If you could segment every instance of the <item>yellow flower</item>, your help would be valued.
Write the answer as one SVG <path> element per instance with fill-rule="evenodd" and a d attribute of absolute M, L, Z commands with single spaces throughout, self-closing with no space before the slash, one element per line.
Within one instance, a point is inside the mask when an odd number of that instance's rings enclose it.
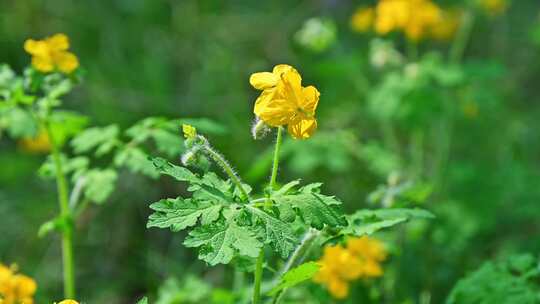
<path fill-rule="evenodd" d="M 31 138 L 24 138 L 20 140 L 18 144 L 21 149 L 28 152 L 35 153 L 45 153 L 50 151 L 51 145 L 47 132 L 40 130 L 35 137 Z"/>
<path fill-rule="evenodd" d="M 500 15 L 504 13 L 507 9 L 508 5 L 507 0 L 479 0 L 480 5 L 489 15 L 494 16 Z"/>
<path fill-rule="evenodd" d="M 5 304 L 34 304 L 33 297 L 37 289 L 37 285 L 33 279 L 27 276 L 20 274 L 16 274 L 15 267 L 8 268 L 4 265 L 0 264 L 0 297 L 3 301 L 0 303 Z"/>
<path fill-rule="evenodd" d="M 361 32 L 365 32 L 369 30 L 372 26 L 374 19 L 374 10 L 375 9 L 371 8 L 362 7 L 357 9 L 351 18 L 351 27 L 354 31 Z"/>
<path fill-rule="evenodd" d="M 196 137 L 197 133 L 197 132 L 196 128 L 191 125 L 187 124 L 183 124 L 182 127 L 183 133 L 185 138 L 188 139 L 192 139 Z"/>
<path fill-rule="evenodd" d="M 315 112 L 318 104 L 320 93 L 314 86 L 303 87 L 301 84 L 301 76 L 295 69 L 287 65 L 279 65 L 274 68 L 272 72 L 262 72 L 251 75 L 250 80 L 251 85 L 255 88 L 263 91 L 256 101 L 254 108 L 254 113 L 268 125 L 275 127 L 287 125 L 289 133 L 296 139 L 307 139 L 314 133 L 317 127 L 317 122 L 315 118 Z"/>
<path fill-rule="evenodd" d="M 80 303 L 74 300 L 68 299 L 67 299 L 65 300 L 64 300 L 58 303 L 59 304 L 78 304 Z"/>
<path fill-rule="evenodd" d="M 79 65 L 78 58 L 72 53 L 68 51 L 69 47 L 69 38 L 64 34 L 56 34 L 43 40 L 37 40 L 29 39 L 25 41 L 24 47 L 25 51 L 32 55 L 32 66 L 39 71 L 46 73 L 51 72 L 57 69 L 64 73 L 68 74 L 74 71 Z"/>
<path fill-rule="evenodd" d="M 321 266 L 318 273 L 314 278 L 315 282 L 325 285 L 334 298 L 343 299 L 348 295 L 349 286 L 349 282 L 362 278 L 379 277 L 384 273 L 380 264 L 386 257 L 386 251 L 382 243 L 377 240 L 366 237 L 348 239 L 346 247 L 339 245 L 325 247 L 322 258 L 318 262 Z"/>
<path fill-rule="evenodd" d="M 385 34 L 397 30 L 403 31 L 409 40 L 419 40 L 424 36 L 429 28 L 434 26 L 440 22 L 441 17 L 440 8 L 435 4 L 428 0 L 380 0 L 375 9 L 376 14 L 375 23 L 375 31 L 380 34 Z"/>

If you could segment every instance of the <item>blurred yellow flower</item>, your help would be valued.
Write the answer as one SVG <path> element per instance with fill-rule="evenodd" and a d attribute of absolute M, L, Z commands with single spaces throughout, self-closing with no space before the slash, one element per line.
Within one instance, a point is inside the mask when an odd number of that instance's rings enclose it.
<path fill-rule="evenodd" d="M 183 133 L 185 138 L 188 139 L 192 139 L 196 137 L 197 133 L 197 132 L 196 128 L 191 125 L 187 124 L 183 124 L 182 127 Z"/>
<path fill-rule="evenodd" d="M 349 282 L 358 279 L 362 277 L 367 278 L 380 276 L 384 273 L 379 263 L 386 259 L 386 250 L 380 241 L 373 239 L 364 236 L 360 238 L 352 238 L 348 239 L 346 247 L 339 245 L 325 247 L 323 255 L 319 262 L 321 266 L 320 270 L 314 278 L 315 282 L 325 285 L 334 298 L 343 299 L 348 295 L 349 289 Z"/>
<path fill-rule="evenodd" d="M 67 299 L 65 300 L 64 300 L 58 303 L 59 304 L 78 304 L 80 303 L 74 300 L 68 299 Z"/>
<path fill-rule="evenodd" d="M 365 32 L 372 26 L 377 34 L 384 35 L 394 31 L 400 31 L 404 33 L 409 40 L 417 41 L 431 34 L 434 29 L 439 35 L 443 35 L 443 29 L 445 34 L 452 32 L 456 29 L 450 26 L 454 23 L 444 22 L 442 9 L 433 2 L 429 0 L 380 0 L 374 8 L 363 8 L 358 10 L 353 16 L 351 20 L 351 25 L 354 31 Z"/>
<path fill-rule="evenodd" d="M 68 74 L 74 71 L 79 65 L 78 58 L 72 53 L 68 51 L 69 47 L 69 38 L 64 34 L 56 34 L 42 40 L 29 39 L 25 41 L 24 47 L 25 51 L 32 55 L 32 66 L 39 71 L 46 73 L 51 72 L 57 69 L 64 73 Z"/>
<path fill-rule="evenodd" d="M 315 112 L 318 104 L 320 93 L 314 86 L 303 87 L 301 84 L 301 76 L 293 67 L 286 65 L 277 65 L 272 72 L 266 72 L 254 73 L 250 78 L 250 82 L 253 87 L 263 91 L 256 101 L 254 108 L 255 115 L 269 125 L 275 127 L 287 125 L 289 133 L 296 139 L 307 139 L 314 133 L 317 127 L 317 122 L 315 118 Z"/>
<path fill-rule="evenodd" d="M 371 29 L 372 25 L 373 25 L 375 13 L 373 8 L 362 7 L 357 9 L 351 18 L 351 24 L 350 22 L 351 27 L 354 31 L 361 32 L 366 32 Z"/>
<path fill-rule="evenodd" d="M 433 37 L 437 40 L 443 41 L 447 41 L 453 38 L 458 29 L 460 25 L 462 20 L 463 12 L 459 10 L 456 9 L 452 10 L 448 10 L 442 12 L 440 21 L 431 28 L 431 33 Z"/>
<path fill-rule="evenodd" d="M 41 129 L 35 137 L 31 138 L 24 138 L 19 141 L 18 144 L 21 149 L 28 152 L 35 153 L 46 153 L 50 151 L 51 145 L 48 133 Z"/>
<path fill-rule="evenodd" d="M 14 266 L 10 268 L 0 263 L 0 299 L 2 304 L 34 304 L 33 297 L 37 289 L 37 285 L 33 279 L 24 275 L 16 273 L 16 267 Z"/>
<path fill-rule="evenodd" d="M 482 9 L 484 9 L 489 15 L 494 16 L 500 15 L 504 13 L 507 10 L 508 4 L 507 0 L 479 0 L 479 3 Z"/>

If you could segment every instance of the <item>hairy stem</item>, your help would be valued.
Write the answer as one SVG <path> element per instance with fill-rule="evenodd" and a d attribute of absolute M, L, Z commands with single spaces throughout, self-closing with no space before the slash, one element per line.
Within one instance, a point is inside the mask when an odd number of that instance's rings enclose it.
<path fill-rule="evenodd" d="M 229 163 L 225 159 L 221 154 L 216 151 L 208 144 L 203 146 L 204 151 L 218 164 L 229 177 L 239 190 L 242 194 L 243 198 L 249 200 L 250 198 L 247 191 L 246 191 L 240 178 L 235 172 Z"/>
<path fill-rule="evenodd" d="M 69 207 L 68 191 L 68 186 L 65 174 L 63 170 L 63 165 L 61 156 L 58 145 L 54 138 L 50 125 L 46 121 L 45 126 L 51 144 L 52 156 L 54 163 L 56 174 L 56 180 L 58 195 L 58 200 L 61 216 L 68 221 L 68 225 L 61 231 L 62 237 L 63 278 L 64 288 L 64 296 L 71 299 L 75 298 L 74 258 L 73 249 L 73 231 L 71 211 Z"/>
<path fill-rule="evenodd" d="M 261 248 L 259 255 L 256 262 L 256 268 L 254 274 L 254 281 L 252 304 L 257 304 L 261 303 L 261 296 L 260 292 L 262 279 L 263 270 L 264 258 L 264 248 Z"/>
<path fill-rule="evenodd" d="M 277 135 L 274 153 L 272 170 L 269 187 L 273 190 L 276 184 L 277 175 L 279 163 L 279 155 L 281 146 L 282 138 L 283 127 L 279 126 L 277 131 Z"/>
<path fill-rule="evenodd" d="M 310 228 L 305 234 L 301 242 L 295 250 L 281 271 L 280 276 L 284 274 L 294 267 L 301 263 L 307 254 L 313 244 L 317 238 L 320 234 L 320 231 L 316 230 L 317 229 Z M 273 298 L 272 303 L 275 304 L 279 303 L 283 297 L 286 291 L 286 288 L 277 293 Z"/>

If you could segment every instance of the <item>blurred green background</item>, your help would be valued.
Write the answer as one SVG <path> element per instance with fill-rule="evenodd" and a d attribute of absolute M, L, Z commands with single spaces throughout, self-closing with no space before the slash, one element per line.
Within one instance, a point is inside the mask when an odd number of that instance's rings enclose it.
<path fill-rule="evenodd" d="M 422 206 L 438 216 L 434 221 L 413 223 L 381 237 L 390 243 L 391 253 L 380 286 L 382 297 L 372 303 L 442 303 L 458 280 L 487 260 L 525 252 L 536 254 L 540 251 L 540 110 L 538 83 L 540 79 L 540 5 L 537 0 L 515 0 L 504 14 L 494 17 L 478 11 L 462 61 L 449 64 L 446 58 L 453 42 L 421 41 L 417 46 L 417 55 L 411 54 L 410 46 L 400 34 L 392 34 L 379 41 L 374 34 L 352 32 L 348 21 L 356 8 L 376 1 L 314 0 L 310 1 L 110 0 L 80 1 L 58 0 L 0 1 L 0 59 L 20 72 L 31 60 L 22 47 L 25 39 L 43 37 L 59 32 L 67 33 L 85 71 L 84 83 L 68 96 L 64 106 L 91 117 L 91 125 L 118 124 L 124 128 L 149 115 L 173 118 L 209 118 L 223 126 L 226 132 L 209 136 L 214 146 L 221 150 L 246 180 L 263 186 L 267 176 L 272 138 L 254 142 L 250 135 L 253 103 L 258 93 L 248 83 L 250 73 L 269 70 L 277 63 L 293 64 L 302 74 L 304 84 L 317 86 L 322 95 L 317 114 L 320 129 L 312 140 L 300 142 L 286 141 L 280 179 L 284 181 L 301 177 L 307 182 L 324 181 L 325 192 L 341 197 L 347 210 L 385 205 Z M 210 269 L 196 259 L 196 253 L 180 245 L 184 235 L 145 227 L 150 203 L 178 191 L 170 180 L 153 180 L 123 171 L 115 194 L 103 207 L 91 207 L 77 224 L 76 254 L 78 290 L 81 300 L 88 303 L 132 303 L 143 294 L 155 295 L 160 285 L 170 276 L 181 278 L 191 272 L 218 287 L 231 287 L 222 281 L 231 274 L 219 267 Z M 39 226 L 57 213 L 55 185 L 38 177 L 36 173 L 45 156 L 22 152 L 13 140 L 2 137 L 0 149 L 0 262 L 18 264 L 22 272 L 33 276 L 39 284 L 37 303 L 44 303 L 61 295 L 61 262 L 58 236 L 36 237 Z M 329 22 L 330 35 L 315 43 L 309 36 L 302 41 L 298 34 L 309 17 Z M 379 69 L 369 61 L 391 43 L 406 59 Z M 441 7 L 470 7 L 469 1 L 437 1 Z M 402 186 L 410 190 L 406 198 L 400 198 Z"/>

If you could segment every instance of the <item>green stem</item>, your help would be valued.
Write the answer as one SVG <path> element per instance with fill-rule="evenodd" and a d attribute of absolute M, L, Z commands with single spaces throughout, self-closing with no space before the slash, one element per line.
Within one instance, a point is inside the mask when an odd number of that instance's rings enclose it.
<path fill-rule="evenodd" d="M 261 295 L 260 293 L 262 277 L 263 272 L 264 256 L 264 248 L 261 248 L 259 255 L 256 262 L 256 268 L 254 274 L 253 300 L 252 302 L 253 304 L 257 304 L 261 303 Z"/>
<path fill-rule="evenodd" d="M 455 63 L 459 63 L 461 60 L 470 37 L 474 23 L 474 14 L 471 10 L 467 10 L 463 15 L 461 25 L 456 35 L 449 52 L 449 58 L 450 62 Z"/>
<path fill-rule="evenodd" d="M 282 138 L 283 127 L 278 127 L 275 147 L 273 161 L 272 171 L 269 185 L 271 190 L 273 190 L 276 184 L 277 175 L 279 162 L 279 154 L 281 146 Z"/>
<path fill-rule="evenodd" d="M 261 300 L 260 290 L 263 272 L 264 256 L 264 248 L 261 248 L 259 255 L 256 262 L 256 267 L 254 275 L 253 299 L 252 304 L 259 304 Z M 279 162 L 279 153 L 281 145 L 283 128 L 282 127 L 278 127 L 274 153 L 272 171 L 270 180 L 269 187 L 272 191 L 274 189 L 276 184 L 277 174 Z"/>
<path fill-rule="evenodd" d="M 75 299 L 75 293 L 74 261 L 73 246 L 73 231 L 71 211 L 69 207 L 68 190 L 68 186 L 65 174 L 64 175 L 62 160 L 58 145 L 54 138 L 50 125 L 46 121 L 45 126 L 51 144 L 52 156 L 54 162 L 56 174 L 56 179 L 60 212 L 61 216 L 66 219 L 68 223 L 65 228 L 61 231 L 62 235 L 62 247 L 63 267 L 64 297 L 70 299 Z"/>
<path fill-rule="evenodd" d="M 320 231 L 310 228 L 306 233 L 303 238 L 300 244 L 296 249 L 288 261 L 283 269 L 280 274 L 283 275 L 291 269 L 301 263 L 309 251 L 312 245 L 320 234 Z M 281 301 L 286 291 L 286 288 L 277 293 L 273 298 L 272 303 L 277 304 Z"/>
<path fill-rule="evenodd" d="M 225 159 L 222 155 L 217 152 L 208 144 L 202 146 L 209 156 L 220 166 L 233 182 L 243 195 L 245 199 L 249 200 L 250 198 L 241 181 L 240 177 L 236 174 L 231 166 Z"/>

